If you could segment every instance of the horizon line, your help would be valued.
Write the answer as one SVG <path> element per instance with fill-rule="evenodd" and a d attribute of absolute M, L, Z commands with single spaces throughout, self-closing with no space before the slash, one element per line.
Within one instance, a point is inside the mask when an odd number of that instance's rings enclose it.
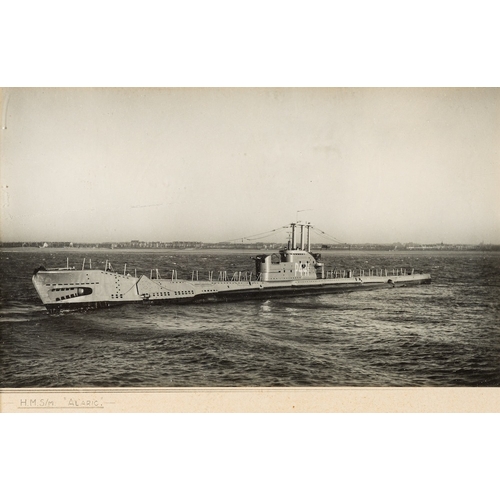
<path fill-rule="evenodd" d="M 76 242 L 56 240 L 55 241 L 45 240 L 19 241 L 0 241 L 0 246 L 8 245 L 13 248 L 18 247 L 22 247 L 36 245 L 54 245 L 71 248 L 71 247 L 105 245 L 126 245 L 135 248 L 148 248 L 142 245 L 172 245 L 176 244 L 191 245 L 198 245 L 253 246 L 277 246 L 286 247 L 288 244 L 281 242 L 266 242 L 262 241 L 252 242 L 240 242 L 228 241 L 208 242 L 192 240 L 178 240 L 166 241 L 154 240 L 148 241 L 142 240 L 116 241 Z M 423 243 L 410 241 L 408 242 L 401 242 L 396 242 L 374 243 L 373 242 L 353 243 L 323 243 L 321 242 L 311 243 L 311 246 L 336 247 L 367 246 L 406 246 L 410 245 L 416 248 L 445 246 L 452 247 L 462 246 L 471 247 L 494 246 L 500 246 L 500 243 L 483 242 L 477 243 L 458 243 L 432 242 Z M 154 248 L 162 248 L 157 246 Z"/>

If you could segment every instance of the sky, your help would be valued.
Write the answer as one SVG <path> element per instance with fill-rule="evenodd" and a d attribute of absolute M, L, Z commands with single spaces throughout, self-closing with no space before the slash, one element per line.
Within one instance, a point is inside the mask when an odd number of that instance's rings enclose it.
<path fill-rule="evenodd" d="M 500 243 L 500 89 L 494 88 L 43 88 L 5 88 L 1 90 L 2 127 L 0 133 L 1 241 L 69 241 L 76 242 L 131 241 L 194 241 L 215 242 L 238 239 L 275 229 L 298 220 L 309 223 L 344 243 Z"/>

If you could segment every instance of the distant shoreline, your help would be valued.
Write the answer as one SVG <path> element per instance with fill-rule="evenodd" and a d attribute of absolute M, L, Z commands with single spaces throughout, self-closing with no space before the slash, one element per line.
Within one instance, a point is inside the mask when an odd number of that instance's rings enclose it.
<path fill-rule="evenodd" d="M 176 248 L 122 248 L 88 247 L 83 248 L 73 247 L 48 247 L 44 248 L 34 247 L 5 247 L 0 248 L 1 252 L 42 253 L 143 253 L 160 254 L 164 253 L 168 254 L 177 253 L 249 253 L 253 254 L 267 251 L 263 249 L 220 249 L 198 248 L 174 249 Z"/>
<path fill-rule="evenodd" d="M 67 247 L 49 247 L 45 248 L 27 247 L 0 247 L 0 253 L 29 253 L 46 254 L 57 253 L 102 254 L 106 253 L 111 254 L 123 254 L 127 253 L 144 254 L 245 254 L 252 255 L 278 253 L 279 249 L 238 249 L 216 248 L 189 248 L 183 249 L 161 248 L 89 248 Z M 327 249 L 313 249 L 311 253 L 319 253 L 323 255 L 339 255 L 374 254 L 393 255 L 397 254 L 412 255 L 446 254 L 472 253 L 497 253 L 498 250 L 487 249 L 483 250 L 472 249 L 450 250 L 440 250 L 436 249 L 422 250 L 397 250 L 343 249 L 339 250 Z"/>

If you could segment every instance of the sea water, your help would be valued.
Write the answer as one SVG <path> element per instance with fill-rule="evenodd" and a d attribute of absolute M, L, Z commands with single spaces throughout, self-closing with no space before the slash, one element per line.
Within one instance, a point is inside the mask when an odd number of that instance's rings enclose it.
<path fill-rule="evenodd" d="M 141 304 L 89 311 L 48 315 L 31 282 L 32 270 L 38 266 L 65 267 L 67 257 L 71 266 L 81 267 L 84 258 L 94 266 L 103 268 L 107 259 L 122 273 L 126 262 L 128 272 L 149 275 L 151 269 L 159 269 L 161 276 L 176 268 L 179 278 L 191 279 L 193 269 L 198 272 L 199 279 L 206 279 L 209 271 L 254 272 L 251 254 L 232 251 L 135 252 L 118 250 L 81 252 L 75 249 L 54 251 L 49 248 L 1 252 L 0 388 L 79 387 L 319 387 L 500 386 L 500 253 L 427 251 L 413 252 L 328 252 L 322 258 L 327 269 L 380 269 L 407 268 L 432 274 L 432 285 L 322 295 L 252 300 L 230 303 L 146 306 Z"/>

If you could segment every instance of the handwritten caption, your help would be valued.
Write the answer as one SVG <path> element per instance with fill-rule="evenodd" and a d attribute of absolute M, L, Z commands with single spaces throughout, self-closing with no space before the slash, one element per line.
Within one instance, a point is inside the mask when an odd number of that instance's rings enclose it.
<path fill-rule="evenodd" d="M 18 409 L 22 410 L 37 409 L 103 409 L 105 408 L 105 404 L 102 398 L 70 397 L 55 398 L 49 397 L 37 397 L 35 398 L 31 397 L 20 397 L 18 404 Z"/>

